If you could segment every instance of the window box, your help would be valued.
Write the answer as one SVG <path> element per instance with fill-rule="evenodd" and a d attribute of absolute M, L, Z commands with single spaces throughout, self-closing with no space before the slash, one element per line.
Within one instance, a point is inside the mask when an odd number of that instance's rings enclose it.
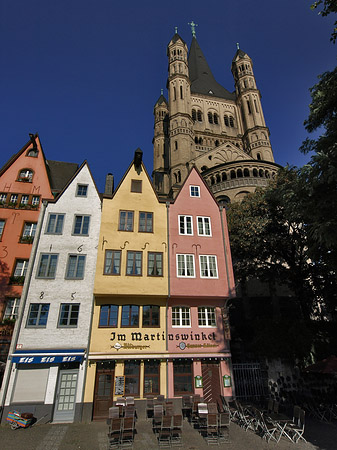
<path fill-rule="evenodd" d="M 9 284 L 22 285 L 24 284 L 25 276 L 11 276 L 10 279 Z"/>
<path fill-rule="evenodd" d="M 20 243 L 31 244 L 32 244 L 34 240 L 34 236 L 21 236 L 20 241 Z"/>

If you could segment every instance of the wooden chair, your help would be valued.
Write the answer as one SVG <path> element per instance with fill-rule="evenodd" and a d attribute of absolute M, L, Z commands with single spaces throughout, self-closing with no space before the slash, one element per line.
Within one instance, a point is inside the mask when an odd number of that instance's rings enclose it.
<path fill-rule="evenodd" d="M 147 397 L 146 404 L 146 419 L 153 418 L 154 406 L 154 400 L 153 396 L 151 397 Z"/>
<path fill-rule="evenodd" d="M 230 414 L 227 412 L 223 412 L 219 414 L 218 434 L 219 438 L 219 443 L 230 443 L 229 436 L 230 418 Z"/>
<path fill-rule="evenodd" d="M 208 403 L 207 405 L 208 413 L 215 414 L 219 413 L 218 412 L 217 405 L 216 403 Z"/>
<path fill-rule="evenodd" d="M 163 417 L 163 405 L 156 405 L 155 403 L 154 408 L 153 419 L 153 423 L 152 427 L 154 432 L 158 432 L 161 426 Z"/>
<path fill-rule="evenodd" d="M 158 442 L 160 447 L 170 447 L 171 445 L 172 422 L 172 416 L 163 416 L 161 425 L 158 437 Z"/>
<path fill-rule="evenodd" d="M 181 446 L 182 444 L 182 433 L 183 421 L 183 417 L 180 413 L 179 415 L 174 415 L 173 418 L 172 428 L 171 439 L 171 445 L 174 446 Z"/>
<path fill-rule="evenodd" d="M 122 419 L 120 418 L 114 418 L 112 419 L 108 419 L 109 423 L 108 444 L 108 448 L 110 449 L 114 449 L 119 447 L 121 437 L 122 427 Z"/>
<path fill-rule="evenodd" d="M 207 417 L 207 433 L 206 438 L 208 445 L 213 444 L 219 445 L 218 430 L 218 421 L 217 414 L 208 414 Z"/>
<path fill-rule="evenodd" d="M 110 407 L 109 410 L 109 418 L 111 419 L 115 418 L 119 418 L 120 416 L 120 411 L 118 406 L 113 406 L 115 407 Z"/>

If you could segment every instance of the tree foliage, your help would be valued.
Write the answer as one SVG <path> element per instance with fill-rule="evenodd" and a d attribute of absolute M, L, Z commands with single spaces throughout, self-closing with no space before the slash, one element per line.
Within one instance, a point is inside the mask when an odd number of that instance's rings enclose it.
<path fill-rule="evenodd" d="M 317 0 L 319 1 L 315 1 L 311 6 L 311 9 L 316 9 L 322 7 L 323 9 L 318 13 L 324 17 L 327 16 L 332 13 L 337 13 L 337 4 L 336 0 Z M 330 41 L 331 40 L 334 44 L 335 43 L 337 36 L 337 21 L 335 21 L 334 25 L 334 29 L 331 35 Z"/>

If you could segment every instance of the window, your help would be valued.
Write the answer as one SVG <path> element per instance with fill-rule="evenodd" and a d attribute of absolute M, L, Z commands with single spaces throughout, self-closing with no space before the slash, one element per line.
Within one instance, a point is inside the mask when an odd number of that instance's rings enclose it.
<path fill-rule="evenodd" d="M 32 182 L 33 175 L 33 171 L 29 169 L 24 169 L 20 171 L 18 177 L 18 181 L 28 182 Z"/>
<path fill-rule="evenodd" d="M 33 242 L 36 231 L 36 228 L 37 224 L 32 222 L 25 222 L 21 238 L 20 237 L 20 242 L 23 243 L 31 243 Z"/>
<path fill-rule="evenodd" d="M 198 235 L 203 236 L 211 236 L 211 222 L 209 217 L 203 217 L 199 216 L 197 217 L 198 231 Z"/>
<path fill-rule="evenodd" d="M 80 184 L 78 184 L 77 187 L 76 196 L 81 197 L 87 197 L 88 187 L 88 185 Z"/>
<path fill-rule="evenodd" d="M 144 360 L 144 396 L 149 395 L 158 395 L 160 392 L 160 361 L 156 360 Z"/>
<path fill-rule="evenodd" d="M 0 219 L 0 240 L 2 239 L 3 231 L 4 231 L 5 221 L 4 219 Z"/>
<path fill-rule="evenodd" d="M 195 276 L 194 269 L 194 255 L 186 254 L 177 254 L 177 276 L 180 277 L 193 277 Z"/>
<path fill-rule="evenodd" d="M 140 212 L 139 215 L 139 232 L 153 232 L 153 213 L 151 212 Z"/>
<path fill-rule="evenodd" d="M 100 309 L 99 326 L 100 327 L 117 327 L 118 317 L 118 309 L 119 309 L 118 305 L 114 305 L 110 304 L 112 305 L 102 305 Z"/>
<path fill-rule="evenodd" d="M 197 117 L 198 121 L 200 121 L 201 123 L 202 119 L 202 114 L 200 110 L 198 110 L 197 113 Z"/>
<path fill-rule="evenodd" d="M 44 278 L 53 279 L 55 278 L 57 263 L 58 258 L 58 254 L 42 254 L 40 258 L 40 260 L 37 272 L 37 278 Z"/>
<path fill-rule="evenodd" d="M 122 308 L 122 313 L 121 326 L 124 327 L 138 327 L 139 325 L 139 306 L 137 305 L 123 305 Z"/>
<path fill-rule="evenodd" d="M 32 205 L 34 206 L 38 206 L 40 201 L 40 196 L 33 196 L 32 199 Z"/>
<path fill-rule="evenodd" d="M 192 120 L 195 121 L 196 121 L 197 116 L 196 111 L 195 109 L 192 109 Z"/>
<path fill-rule="evenodd" d="M 190 186 L 190 196 L 193 197 L 200 197 L 200 187 L 198 186 Z"/>
<path fill-rule="evenodd" d="M 64 219 L 64 214 L 58 214 L 50 213 L 48 217 L 47 227 L 45 233 L 48 234 L 62 234 Z"/>
<path fill-rule="evenodd" d="M 18 194 L 11 194 L 10 199 L 10 203 L 13 204 L 17 204 L 18 200 Z"/>
<path fill-rule="evenodd" d="M 179 215 L 178 217 L 179 223 L 179 234 L 184 235 L 193 235 L 193 231 L 192 216 Z"/>
<path fill-rule="evenodd" d="M 32 148 L 29 150 L 28 151 L 26 155 L 26 156 L 31 157 L 37 157 L 38 155 L 38 149 L 33 147 L 34 148 Z"/>
<path fill-rule="evenodd" d="M 16 262 L 14 270 L 13 275 L 11 278 L 11 282 L 17 284 L 23 284 L 27 270 L 28 264 L 28 258 L 27 260 L 23 259 L 17 259 Z"/>
<path fill-rule="evenodd" d="M 133 231 L 133 222 L 134 212 L 132 211 L 120 211 L 119 221 L 119 225 L 118 229 L 121 231 Z"/>
<path fill-rule="evenodd" d="M 61 304 L 60 308 L 60 312 L 58 324 L 59 327 L 77 327 L 78 323 L 79 312 L 80 304 Z"/>
<path fill-rule="evenodd" d="M 216 256 L 204 255 L 200 255 L 200 274 L 201 278 L 216 278 L 218 277 L 217 272 L 217 261 Z"/>
<path fill-rule="evenodd" d="M 251 109 L 250 102 L 248 99 L 247 102 L 248 113 L 251 114 Z"/>
<path fill-rule="evenodd" d="M 210 124 L 213 124 L 213 115 L 210 111 L 208 114 L 208 120 Z"/>
<path fill-rule="evenodd" d="M 213 118 L 214 121 L 214 124 L 218 124 L 218 116 L 215 112 Z"/>
<path fill-rule="evenodd" d="M 144 305 L 143 308 L 143 327 L 159 327 L 160 319 L 160 307 L 157 305 Z"/>
<path fill-rule="evenodd" d="M 84 215 L 76 215 L 75 217 L 73 234 L 76 235 L 88 235 L 90 220 L 90 216 Z"/>
<path fill-rule="evenodd" d="M 136 251 L 128 251 L 127 254 L 127 262 L 126 275 L 139 276 L 143 275 L 142 274 L 142 252 Z"/>
<path fill-rule="evenodd" d="M 229 126 L 229 120 L 227 115 L 224 115 L 224 120 L 225 126 Z"/>
<path fill-rule="evenodd" d="M 174 395 L 178 395 L 191 394 L 193 393 L 193 382 L 192 384 L 193 377 L 193 364 L 191 359 L 179 360 L 173 360 L 174 384 Z"/>
<path fill-rule="evenodd" d="M 131 361 L 125 361 L 124 364 L 125 387 L 125 394 L 128 395 L 139 395 L 140 375 L 140 361 L 138 360 L 135 360 Z"/>
<path fill-rule="evenodd" d="M 104 271 L 104 275 L 120 275 L 121 257 L 121 251 L 119 250 L 106 250 L 105 255 Z"/>
<path fill-rule="evenodd" d="M 27 205 L 29 200 L 29 196 L 27 195 L 22 195 L 21 197 L 20 204 L 23 205 Z"/>
<path fill-rule="evenodd" d="M 148 252 L 148 276 L 163 276 L 163 253 L 157 252 Z"/>
<path fill-rule="evenodd" d="M 66 279 L 83 279 L 84 277 L 84 271 L 85 265 L 86 255 L 69 255 L 68 259 L 68 263 L 66 273 Z"/>
<path fill-rule="evenodd" d="M 190 308 L 188 307 L 172 307 L 172 326 L 175 327 L 189 327 L 191 326 L 190 315 Z"/>
<path fill-rule="evenodd" d="M 4 319 L 16 320 L 17 318 L 20 302 L 20 298 L 8 298 L 6 302 L 6 307 L 3 318 Z"/>
<path fill-rule="evenodd" d="M 229 119 L 230 127 L 234 127 L 234 120 L 232 116 L 230 116 Z"/>
<path fill-rule="evenodd" d="M 50 304 L 36 303 L 32 303 L 31 305 L 30 303 L 29 311 L 27 319 L 27 327 L 46 327 L 48 317 L 49 309 Z"/>
<path fill-rule="evenodd" d="M 7 198 L 7 194 L 3 193 L 1 193 L 0 196 L 0 203 L 5 203 Z"/>
<path fill-rule="evenodd" d="M 215 308 L 213 307 L 198 307 L 198 323 L 200 327 L 215 327 L 216 325 L 216 321 Z"/>
<path fill-rule="evenodd" d="M 131 180 L 131 192 L 140 193 L 142 192 L 142 180 Z"/>

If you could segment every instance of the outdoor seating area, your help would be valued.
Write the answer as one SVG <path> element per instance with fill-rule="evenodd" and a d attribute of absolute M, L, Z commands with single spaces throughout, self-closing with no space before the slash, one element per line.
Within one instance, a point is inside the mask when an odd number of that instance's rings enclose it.
<path fill-rule="evenodd" d="M 232 420 L 245 430 L 246 432 L 251 431 L 257 434 L 268 442 L 273 441 L 279 443 L 282 438 L 287 439 L 295 444 L 301 440 L 306 441 L 304 437 L 305 423 L 305 410 L 296 405 L 293 408 L 293 413 L 291 417 L 279 412 L 279 402 L 269 399 L 266 408 L 260 408 L 251 404 L 243 404 L 236 400 L 230 403 L 224 400 L 225 405 L 231 412 Z"/>
<path fill-rule="evenodd" d="M 136 432 L 135 424 L 136 424 L 137 415 L 133 397 L 127 397 L 125 398 L 118 398 L 114 406 L 109 408 L 109 417 L 107 420 L 107 425 L 109 426 L 108 437 L 108 449 L 133 448 L 134 436 Z"/>

